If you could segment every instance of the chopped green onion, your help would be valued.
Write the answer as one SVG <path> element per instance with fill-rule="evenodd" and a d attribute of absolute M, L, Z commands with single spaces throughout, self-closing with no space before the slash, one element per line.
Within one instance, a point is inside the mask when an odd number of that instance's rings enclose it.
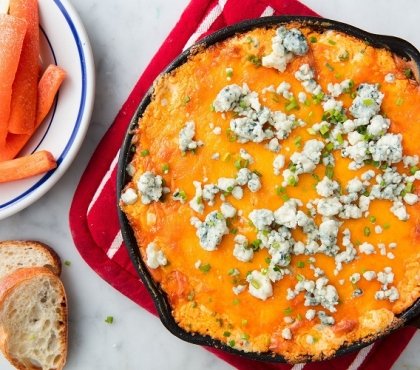
<path fill-rule="evenodd" d="M 410 68 L 406 68 L 405 70 L 404 68 L 404 74 L 408 79 L 409 77 L 409 79 L 413 77 L 413 73 L 411 69 Z"/>
<path fill-rule="evenodd" d="M 114 320 L 113 316 L 107 316 L 105 320 L 105 321 L 107 324 L 111 324 L 115 321 Z"/>
<path fill-rule="evenodd" d="M 239 270 L 235 268 L 232 268 L 228 270 L 228 275 L 233 276 L 235 276 L 239 274 Z"/>
<path fill-rule="evenodd" d="M 145 149 L 141 151 L 140 154 L 142 157 L 145 157 L 149 155 L 150 153 L 151 152 L 147 149 Z"/>
<path fill-rule="evenodd" d="M 383 229 L 389 229 L 391 225 L 389 223 L 385 223 L 383 226 Z"/>
<path fill-rule="evenodd" d="M 363 232 L 365 236 L 369 236 L 371 233 L 371 232 L 370 228 L 366 226 L 366 228 L 365 226 Z"/>
<path fill-rule="evenodd" d="M 206 264 L 202 264 L 199 266 L 199 270 L 204 273 L 208 273 L 211 269 L 211 265 L 208 263 Z"/>
<path fill-rule="evenodd" d="M 186 200 L 187 198 L 187 196 L 184 190 L 179 190 L 178 193 L 178 195 L 181 199 Z"/>
<path fill-rule="evenodd" d="M 405 187 L 404 190 L 405 191 L 408 193 L 411 193 L 413 190 L 413 184 L 412 182 L 408 182 Z"/>
<path fill-rule="evenodd" d="M 302 138 L 299 136 L 297 136 L 294 141 L 295 146 L 297 147 L 301 147 L 302 145 Z"/>
<path fill-rule="evenodd" d="M 334 175 L 334 166 L 330 164 L 326 166 L 325 176 L 326 176 L 330 179 L 332 179 Z"/>
<path fill-rule="evenodd" d="M 296 186 L 298 182 L 296 178 L 294 176 L 290 176 L 287 181 L 288 185 L 295 186 Z"/>
<path fill-rule="evenodd" d="M 186 96 L 184 99 L 184 104 L 188 104 L 186 103 L 190 102 L 191 99 L 190 96 Z"/>
<path fill-rule="evenodd" d="M 419 167 L 415 166 L 414 166 L 410 168 L 410 174 L 413 175 L 418 171 L 419 171 Z"/>
<path fill-rule="evenodd" d="M 348 50 L 346 50 L 341 54 L 339 56 L 339 60 L 343 62 L 349 60 L 349 54 Z"/>
<path fill-rule="evenodd" d="M 297 280 L 300 281 L 304 281 L 305 279 L 305 277 L 303 275 L 299 274 L 297 274 L 296 277 Z"/>
<path fill-rule="evenodd" d="M 369 219 L 371 223 L 375 223 L 376 221 L 376 217 L 372 215 L 372 216 L 369 217 Z"/>
<path fill-rule="evenodd" d="M 226 67 L 226 76 L 230 78 L 231 77 L 233 76 L 233 69 L 228 67 L 227 69 Z"/>
<path fill-rule="evenodd" d="M 403 105 L 404 101 L 404 99 L 400 97 L 398 98 L 397 98 L 396 102 L 395 102 L 397 106 L 399 106 Z"/>
<path fill-rule="evenodd" d="M 162 171 L 165 175 L 166 174 L 169 172 L 169 165 L 165 163 L 165 164 L 162 165 Z"/>
<path fill-rule="evenodd" d="M 235 345 L 235 340 L 230 340 L 228 344 L 230 345 L 228 346 L 234 347 Z"/>
<path fill-rule="evenodd" d="M 259 250 L 262 243 L 263 242 L 259 239 L 254 240 L 251 244 L 251 246 L 254 251 L 258 251 Z"/>
<path fill-rule="evenodd" d="M 226 330 L 223 334 L 224 337 L 230 337 L 231 336 L 231 332 L 227 331 Z"/>
<path fill-rule="evenodd" d="M 248 167 L 249 163 L 249 160 L 239 159 L 237 160 L 236 160 L 234 164 L 235 168 L 239 169 Z"/>
<path fill-rule="evenodd" d="M 277 195 L 280 196 L 280 195 L 285 193 L 286 191 L 286 190 L 283 186 L 277 185 L 276 184 L 275 190 Z"/>
<path fill-rule="evenodd" d="M 292 162 L 290 162 L 288 166 L 288 168 L 289 168 L 291 172 L 296 172 L 297 167 L 296 164 L 295 164 Z"/>
<path fill-rule="evenodd" d="M 249 55 L 247 58 L 247 60 L 253 64 L 257 67 L 260 67 L 262 65 L 262 61 L 261 58 L 255 55 Z"/>
<path fill-rule="evenodd" d="M 311 36 L 310 38 L 310 42 L 312 43 L 316 43 L 317 42 L 317 38 L 315 36 Z"/>
<path fill-rule="evenodd" d="M 328 126 L 324 125 L 322 126 L 321 126 L 320 130 L 319 130 L 322 135 L 324 135 L 329 132 L 329 130 Z"/>
<path fill-rule="evenodd" d="M 248 105 L 244 100 L 240 100 L 239 105 L 242 109 L 246 109 L 248 106 Z"/>
<path fill-rule="evenodd" d="M 363 100 L 363 104 L 366 106 L 370 106 L 374 104 L 374 103 L 373 99 L 369 98 Z"/>
<path fill-rule="evenodd" d="M 287 307 L 287 308 L 283 310 L 284 314 L 286 315 L 290 315 L 292 312 L 293 311 L 291 307 Z"/>
<path fill-rule="evenodd" d="M 65 260 L 64 263 L 64 265 L 68 267 L 71 266 L 71 261 L 67 260 Z"/>
<path fill-rule="evenodd" d="M 283 194 L 281 197 L 285 202 L 289 200 L 290 198 L 287 194 Z"/>
<path fill-rule="evenodd" d="M 297 263 L 297 267 L 300 268 L 304 268 L 305 267 L 305 263 L 302 261 L 298 261 Z"/>
<path fill-rule="evenodd" d="M 337 142 L 341 145 L 342 144 L 344 143 L 344 140 L 341 134 L 339 133 L 336 137 Z"/>
<path fill-rule="evenodd" d="M 257 280 L 253 279 L 250 281 L 250 282 L 252 286 L 256 289 L 259 289 L 261 286 L 259 282 Z"/>
<path fill-rule="evenodd" d="M 334 71 L 334 67 L 332 66 L 328 63 L 327 63 L 324 65 L 328 68 L 327 69 L 331 71 L 331 72 Z"/>
<path fill-rule="evenodd" d="M 328 43 L 332 45 L 336 45 L 336 42 L 334 40 L 328 39 Z"/>
<path fill-rule="evenodd" d="M 249 334 L 243 333 L 241 337 L 241 339 L 246 340 L 246 341 L 249 340 L 250 337 Z"/>
<path fill-rule="evenodd" d="M 314 173 L 313 172 L 311 176 L 318 182 L 320 181 L 320 177 L 316 174 Z"/>
<path fill-rule="evenodd" d="M 292 98 L 289 103 L 285 106 L 286 111 L 290 111 L 294 109 L 298 109 L 300 108 L 298 104 L 298 103 L 295 98 Z"/>
<path fill-rule="evenodd" d="M 334 147 L 334 144 L 331 142 L 329 142 L 326 146 L 326 150 L 329 152 L 333 151 Z"/>
<path fill-rule="evenodd" d="M 237 137 L 235 133 L 229 128 L 228 128 L 226 132 L 229 142 L 235 142 L 237 139 Z"/>
<path fill-rule="evenodd" d="M 235 298 L 232 303 L 234 304 L 232 305 L 238 305 L 240 302 L 238 298 Z"/>
<path fill-rule="evenodd" d="M 314 103 L 318 104 L 324 99 L 325 95 L 323 92 L 318 93 L 320 94 L 313 95 L 313 99 Z"/>

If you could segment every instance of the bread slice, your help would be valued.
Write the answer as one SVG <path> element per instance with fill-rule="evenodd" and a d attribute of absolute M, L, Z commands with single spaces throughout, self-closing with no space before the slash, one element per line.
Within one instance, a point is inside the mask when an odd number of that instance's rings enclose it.
<path fill-rule="evenodd" d="M 57 370 L 62 369 L 66 361 L 67 353 L 67 338 L 68 332 L 66 295 L 61 280 L 47 268 L 39 267 L 18 269 L 5 277 L 0 281 L 0 348 L 4 355 L 17 369 L 26 370 Z"/>
<path fill-rule="evenodd" d="M 35 241 L 4 241 L 0 243 L 0 279 L 19 268 L 28 267 L 48 267 L 55 275 L 60 275 L 61 271 L 61 262 L 59 257 L 48 245 Z"/>

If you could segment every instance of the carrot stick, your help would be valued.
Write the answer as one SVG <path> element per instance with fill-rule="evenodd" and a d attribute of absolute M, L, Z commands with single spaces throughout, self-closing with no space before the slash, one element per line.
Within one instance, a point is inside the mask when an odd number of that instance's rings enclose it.
<path fill-rule="evenodd" d="M 38 97 L 37 106 L 36 123 L 40 123 L 44 120 L 51 108 L 54 101 L 56 95 L 62 83 L 66 76 L 66 72 L 58 66 L 54 65 L 49 65 L 45 71 L 38 84 Z"/>
<path fill-rule="evenodd" d="M 7 133 L 7 129 L 9 118 L 13 82 L 18 68 L 19 60 L 26 31 L 26 21 L 17 18 L 12 16 L 4 15 L 0 15 L 0 146 L 4 143 Z"/>
<path fill-rule="evenodd" d="M 6 161 L 0 163 L 0 183 L 14 181 L 30 177 L 44 173 L 57 167 L 57 165 L 55 160 L 51 153 L 47 151 L 40 151 L 33 154 L 15 159 Z"/>
<path fill-rule="evenodd" d="M 9 132 L 17 134 L 26 134 L 32 132 L 35 125 L 38 77 L 39 77 L 39 22 L 38 5 L 37 0 L 11 0 L 9 9 L 10 15 L 26 20 L 27 24 L 27 32 L 24 41 L 18 68 L 12 90 L 12 96 L 11 109 L 8 127 Z"/>
<path fill-rule="evenodd" d="M 37 116 L 36 123 L 33 132 L 29 134 L 8 134 L 4 145 L 0 145 L 0 162 L 3 161 L 12 159 L 16 157 L 30 139 L 33 134 L 43 121 L 51 108 L 56 94 L 66 74 L 62 69 L 54 65 L 50 65 L 44 73 L 38 85 Z"/>

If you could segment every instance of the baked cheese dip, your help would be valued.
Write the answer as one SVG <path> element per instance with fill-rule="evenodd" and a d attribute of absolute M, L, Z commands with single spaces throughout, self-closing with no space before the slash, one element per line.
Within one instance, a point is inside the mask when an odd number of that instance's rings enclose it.
<path fill-rule="evenodd" d="M 411 306 L 420 296 L 420 212 L 419 197 L 420 89 L 408 64 L 387 50 L 376 48 L 359 39 L 333 30 L 322 32 L 297 23 L 275 28 L 258 28 L 196 51 L 187 62 L 155 81 L 153 97 L 139 121 L 133 141 L 134 157 L 127 169 L 132 179 L 122 192 L 120 204 L 132 227 L 143 259 L 153 278 L 166 293 L 178 325 L 188 332 L 208 335 L 236 349 L 248 352 L 269 352 L 282 355 L 290 362 L 328 358 L 340 347 L 361 340 L 369 340 L 398 324 L 397 315 Z"/>

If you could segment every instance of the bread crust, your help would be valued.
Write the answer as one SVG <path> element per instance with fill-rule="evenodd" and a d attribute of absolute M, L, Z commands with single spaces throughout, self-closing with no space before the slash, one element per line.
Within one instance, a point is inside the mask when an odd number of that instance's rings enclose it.
<path fill-rule="evenodd" d="M 0 242 L 0 248 L 8 246 L 21 247 L 31 247 L 35 249 L 39 250 L 45 255 L 47 255 L 50 262 L 49 266 L 47 266 L 55 275 L 60 276 L 62 269 L 62 264 L 59 255 L 55 252 L 53 248 L 43 242 L 31 240 L 8 240 Z"/>
<path fill-rule="evenodd" d="M 62 370 L 65 364 L 67 356 L 68 338 L 68 318 L 67 299 L 64 287 L 61 281 L 57 275 L 53 273 L 50 269 L 42 267 L 35 267 L 31 268 L 24 268 L 18 269 L 0 280 L 0 311 L 5 301 L 16 288 L 28 281 L 36 277 L 45 276 L 50 277 L 59 288 L 62 299 L 59 305 L 60 309 L 60 313 L 64 327 L 64 334 L 62 338 L 60 338 L 60 345 L 62 353 L 62 359 L 56 370 Z M 33 366 L 29 367 L 12 357 L 8 351 L 8 334 L 5 330 L 3 323 L 0 320 L 0 349 L 7 360 L 19 370 L 43 370 L 37 367 Z"/>

